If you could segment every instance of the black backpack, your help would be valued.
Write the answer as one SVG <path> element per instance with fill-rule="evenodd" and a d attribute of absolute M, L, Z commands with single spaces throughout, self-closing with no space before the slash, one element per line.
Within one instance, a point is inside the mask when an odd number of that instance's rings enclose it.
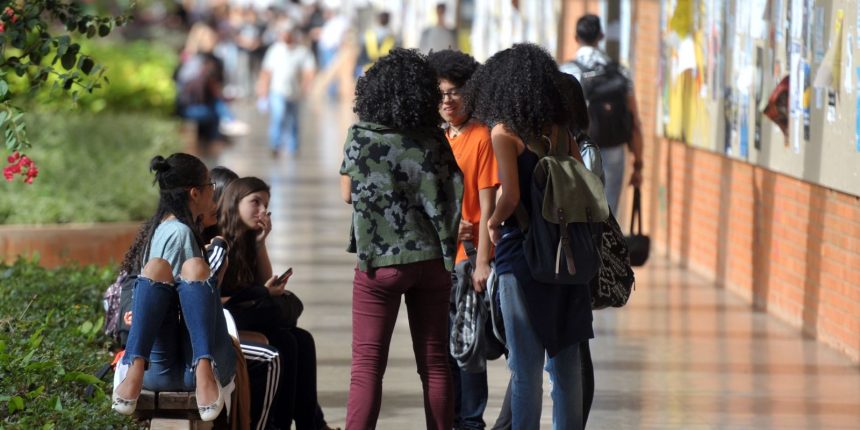
<path fill-rule="evenodd" d="M 600 148 L 608 148 L 628 143 L 632 140 L 633 124 L 633 116 L 627 105 L 629 82 L 628 78 L 622 73 L 621 66 L 617 63 L 613 62 L 603 65 L 598 65 L 594 68 L 588 68 L 578 61 L 571 62 L 582 71 L 580 80 L 588 103 L 590 122 L 588 133 Z"/>

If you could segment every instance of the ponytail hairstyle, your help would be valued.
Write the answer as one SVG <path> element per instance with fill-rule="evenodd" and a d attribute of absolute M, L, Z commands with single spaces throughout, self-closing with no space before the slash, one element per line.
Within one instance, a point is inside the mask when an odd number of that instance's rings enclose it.
<path fill-rule="evenodd" d="M 166 158 L 159 155 L 154 157 L 150 162 L 150 171 L 156 174 L 153 183 L 159 186 L 159 200 L 157 209 L 154 215 L 142 225 L 131 247 L 126 254 L 120 269 L 129 274 L 138 274 L 143 266 L 152 236 L 164 217 L 171 214 L 192 230 L 198 246 L 202 249 L 204 245 L 198 220 L 194 219 L 189 206 L 189 189 L 204 186 L 208 180 L 208 169 L 202 161 L 191 155 L 183 153 L 175 153 Z"/>
<path fill-rule="evenodd" d="M 253 193 L 260 192 L 270 193 L 270 187 L 263 181 L 255 177 L 244 177 L 230 182 L 219 199 L 218 208 L 218 224 L 221 234 L 230 245 L 228 252 L 229 263 L 222 284 L 229 289 L 241 288 L 251 285 L 255 282 L 257 261 L 256 240 L 257 231 L 248 228 L 241 219 L 239 212 L 239 204 L 243 198 Z"/>

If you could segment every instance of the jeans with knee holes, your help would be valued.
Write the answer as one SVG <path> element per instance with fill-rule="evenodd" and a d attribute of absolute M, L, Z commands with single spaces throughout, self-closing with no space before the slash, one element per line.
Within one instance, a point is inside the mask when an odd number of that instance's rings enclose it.
<path fill-rule="evenodd" d="M 202 281 L 178 281 L 175 285 L 159 282 L 143 277 L 138 277 L 135 283 L 132 302 L 132 321 L 123 362 L 130 365 L 135 358 L 143 358 L 148 364 L 143 383 L 144 388 L 155 391 L 193 391 L 196 385 L 194 370 L 199 359 L 206 358 L 210 360 L 214 371 L 222 386 L 227 385 L 234 375 L 236 366 L 236 355 L 227 329 L 220 299 L 220 293 L 215 277 Z"/>

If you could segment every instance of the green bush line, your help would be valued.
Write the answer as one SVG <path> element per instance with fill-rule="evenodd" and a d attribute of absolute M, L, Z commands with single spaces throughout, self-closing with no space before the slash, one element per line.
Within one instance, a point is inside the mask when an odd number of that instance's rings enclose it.
<path fill-rule="evenodd" d="M 102 327 L 104 312 L 101 301 L 104 290 L 114 279 L 116 270 L 109 268 L 69 266 L 51 270 L 40 268 L 37 261 L 20 260 L 11 265 L 0 264 L 0 429 L 101 429 L 142 428 L 142 424 L 110 411 L 110 382 L 92 376 L 102 365 L 111 361 L 110 340 L 103 334 Z M 86 387 L 92 384 L 95 389 L 90 397 L 85 396 Z"/>
<path fill-rule="evenodd" d="M 20 179 L 0 184 L 0 224 L 43 224 L 81 222 L 112 222 L 142 220 L 153 214 L 157 200 L 157 190 L 152 184 L 153 176 L 148 170 L 149 160 L 156 154 L 168 155 L 181 149 L 178 121 L 144 114 L 116 113 L 85 114 L 33 113 L 26 116 L 31 139 L 38 144 L 27 153 L 39 165 L 40 175 L 32 185 L 24 184 Z"/>

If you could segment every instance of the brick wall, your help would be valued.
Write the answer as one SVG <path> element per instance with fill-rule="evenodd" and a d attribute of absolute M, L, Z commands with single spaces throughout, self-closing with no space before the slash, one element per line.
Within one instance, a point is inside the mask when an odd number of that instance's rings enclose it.
<path fill-rule="evenodd" d="M 660 138 L 656 132 L 659 98 L 660 30 L 659 26 L 660 0 L 636 1 L 633 13 L 635 59 L 633 65 L 638 105 L 645 135 L 645 183 L 643 187 L 645 228 L 652 237 L 655 248 L 681 264 L 714 279 L 718 284 L 748 299 L 752 305 L 780 318 L 818 340 L 847 354 L 852 360 L 860 362 L 860 197 L 838 192 L 710 152 Z M 572 28 L 584 1 L 568 0 L 565 28 Z"/>
<path fill-rule="evenodd" d="M 658 157 L 647 162 L 658 176 L 650 181 L 651 188 L 646 191 L 655 203 L 646 211 L 646 218 L 664 221 L 650 224 L 656 247 L 661 248 L 670 258 L 713 279 L 719 284 L 746 298 L 757 308 L 777 316 L 811 336 L 845 353 L 855 361 L 860 361 L 860 197 L 845 194 L 676 142 L 654 139 L 650 144 L 657 148 Z"/>

